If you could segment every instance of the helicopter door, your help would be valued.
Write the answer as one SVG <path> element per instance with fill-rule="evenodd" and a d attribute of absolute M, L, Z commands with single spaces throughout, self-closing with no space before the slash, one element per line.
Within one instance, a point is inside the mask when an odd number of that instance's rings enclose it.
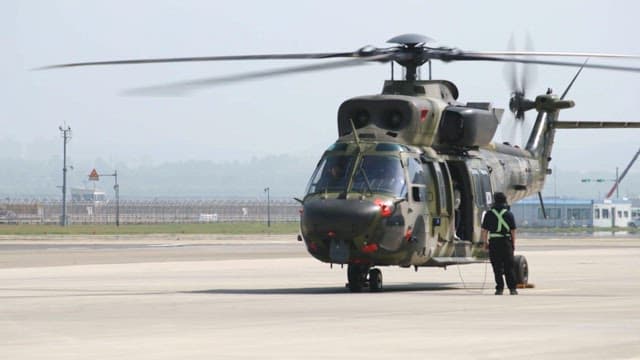
<path fill-rule="evenodd" d="M 471 241 L 473 237 L 474 221 L 473 183 L 466 165 L 464 161 L 450 161 L 446 163 L 450 172 L 452 185 L 454 193 L 453 200 L 454 224 L 455 233 L 458 238 L 464 240 Z"/>
<path fill-rule="evenodd" d="M 408 195 L 408 199 L 410 204 L 410 210 L 416 212 L 416 216 L 415 221 L 412 226 L 413 235 L 416 241 L 415 244 L 416 248 L 424 250 L 418 253 L 425 257 L 427 247 L 431 248 L 432 244 L 427 233 L 427 229 L 432 211 L 430 205 L 432 202 L 433 193 L 431 181 L 431 176 L 423 166 L 420 159 L 413 157 L 406 157 L 408 180 L 410 187 L 410 191 Z"/>
<path fill-rule="evenodd" d="M 424 216 L 427 221 L 431 216 L 431 236 L 435 236 L 436 231 L 441 224 L 443 217 L 448 217 L 452 210 L 452 201 L 450 191 L 450 179 L 448 170 L 445 164 L 431 161 L 424 158 L 408 158 L 408 168 L 409 180 L 411 183 L 411 201 L 422 208 Z"/>
<path fill-rule="evenodd" d="M 450 188 L 451 190 L 451 179 L 450 174 L 447 167 L 445 163 L 433 163 L 434 168 L 438 187 L 439 203 L 439 216 L 445 217 L 451 215 L 452 211 L 452 198 Z"/>

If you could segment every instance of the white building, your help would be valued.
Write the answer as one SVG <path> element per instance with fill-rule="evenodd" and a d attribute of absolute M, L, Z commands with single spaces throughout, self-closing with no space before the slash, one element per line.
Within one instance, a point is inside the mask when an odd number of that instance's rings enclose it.
<path fill-rule="evenodd" d="M 607 199 L 603 200 L 594 201 L 593 208 L 593 227 L 627 227 L 631 221 L 631 217 L 632 211 L 631 202 L 627 200 L 614 200 Z"/>
<path fill-rule="evenodd" d="M 512 211 L 516 217 L 517 225 L 525 227 L 546 227 L 550 228 L 563 227 L 598 227 L 602 228 L 617 227 L 640 226 L 640 217 L 634 219 L 632 214 L 632 202 L 628 200 L 592 200 L 561 198 L 544 198 L 546 216 L 545 218 L 538 197 L 531 197 L 522 200 L 512 205 Z M 640 216 L 640 209 L 636 209 L 637 215 Z"/>
<path fill-rule="evenodd" d="M 72 202 L 83 203 L 95 203 L 93 204 L 103 203 L 107 202 L 107 200 L 105 192 L 96 189 L 80 188 L 71 188 L 71 198 Z"/>

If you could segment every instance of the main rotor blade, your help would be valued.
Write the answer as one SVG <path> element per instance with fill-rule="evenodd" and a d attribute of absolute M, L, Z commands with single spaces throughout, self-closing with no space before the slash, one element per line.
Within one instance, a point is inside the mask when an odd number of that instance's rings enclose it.
<path fill-rule="evenodd" d="M 71 63 L 52 65 L 37 68 L 34 70 L 44 70 L 62 68 L 90 66 L 115 65 L 147 64 L 154 63 L 200 62 L 217 61 L 252 60 L 284 60 L 307 59 L 324 59 L 345 57 L 349 58 L 368 57 L 360 52 L 343 52 L 341 53 L 319 53 L 285 54 L 242 55 L 220 56 L 198 57 L 162 58 L 136 59 L 86 62 Z"/>
<path fill-rule="evenodd" d="M 510 56 L 553 57 L 583 57 L 604 58 L 627 59 L 640 59 L 640 55 L 622 54 L 593 53 L 579 52 L 550 52 L 528 51 L 464 51 L 464 54 L 475 56 Z"/>
<path fill-rule="evenodd" d="M 273 70 L 252 72 L 248 73 L 186 81 L 178 82 L 162 85 L 137 88 L 124 91 L 128 95 L 181 95 L 188 92 L 207 87 L 238 82 L 279 76 L 283 75 L 326 70 L 357 66 L 370 63 L 374 61 L 384 62 L 390 60 L 390 55 L 385 54 L 383 55 L 371 56 L 361 59 L 351 59 L 327 63 L 307 65 L 277 69 Z"/>
<path fill-rule="evenodd" d="M 600 64 L 587 64 L 575 62 L 558 61 L 548 60 L 533 60 L 514 58 L 495 56 L 486 56 L 472 55 L 462 52 L 438 56 L 444 61 L 483 61 L 506 62 L 511 62 L 527 64 L 536 64 L 558 66 L 580 67 L 601 69 L 625 71 L 636 72 L 640 72 L 640 67 L 628 66 L 623 66 Z"/>
<path fill-rule="evenodd" d="M 632 122 L 610 121 L 556 121 L 552 123 L 553 127 L 557 129 L 589 129 L 606 128 L 610 129 L 625 128 L 640 128 L 640 122 Z"/>

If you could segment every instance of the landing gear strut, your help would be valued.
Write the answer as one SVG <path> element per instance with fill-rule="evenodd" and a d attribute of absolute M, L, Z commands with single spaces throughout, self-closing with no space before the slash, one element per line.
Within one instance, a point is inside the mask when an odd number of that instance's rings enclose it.
<path fill-rule="evenodd" d="M 382 274 L 380 270 L 376 268 L 372 268 L 368 265 L 358 264 L 349 264 L 347 272 L 348 282 L 347 286 L 351 292 L 360 292 L 363 288 L 368 287 L 373 292 L 377 292 L 381 291 L 383 282 L 382 278 Z"/>

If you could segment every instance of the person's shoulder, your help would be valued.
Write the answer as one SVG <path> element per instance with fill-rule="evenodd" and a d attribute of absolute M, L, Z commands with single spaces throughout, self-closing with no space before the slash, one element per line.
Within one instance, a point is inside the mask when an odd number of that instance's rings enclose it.
<path fill-rule="evenodd" d="M 485 212 L 484 217 L 484 221 L 486 221 L 490 219 L 497 219 L 496 215 L 493 210 L 496 208 L 492 208 Z"/>

